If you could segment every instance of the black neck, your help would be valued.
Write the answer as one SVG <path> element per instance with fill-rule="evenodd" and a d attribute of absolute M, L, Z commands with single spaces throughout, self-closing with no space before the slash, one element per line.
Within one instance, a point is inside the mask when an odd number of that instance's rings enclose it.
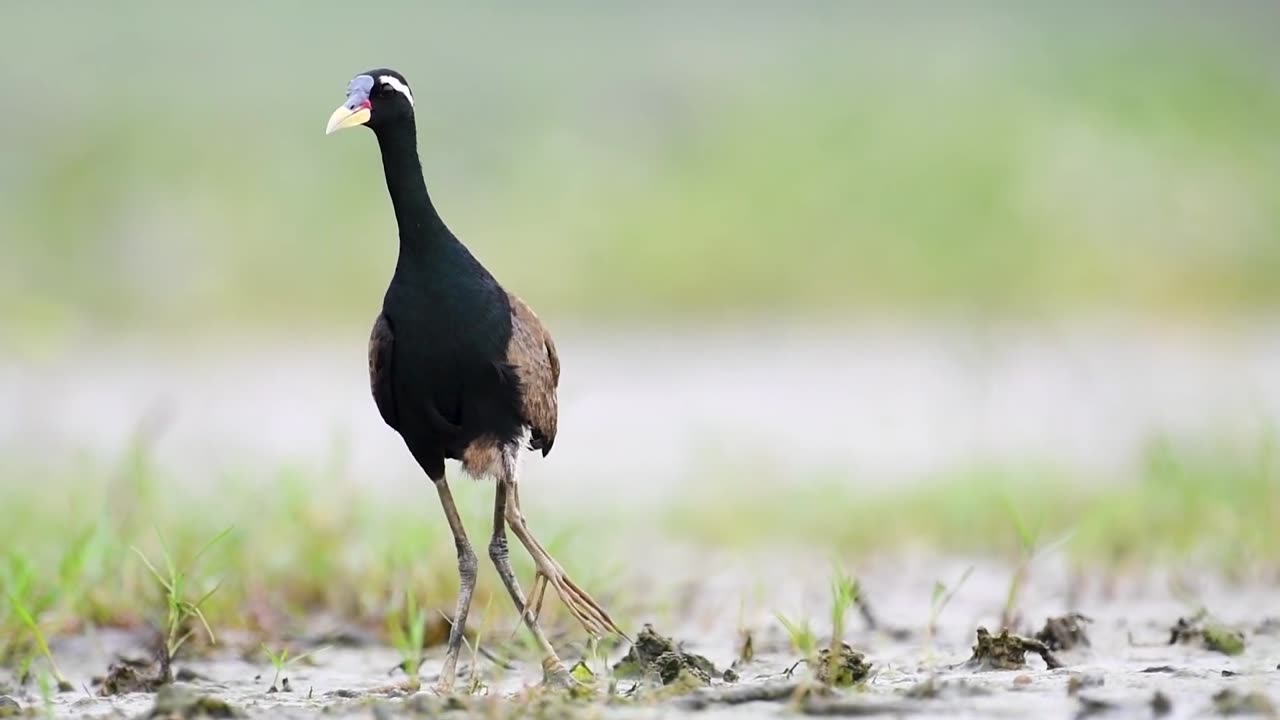
<path fill-rule="evenodd" d="M 398 224 L 402 251 L 422 247 L 446 232 L 444 224 L 433 205 L 427 191 L 417 151 L 416 132 L 412 118 L 379 129 L 376 133 L 381 152 L 386 182 Z"/>

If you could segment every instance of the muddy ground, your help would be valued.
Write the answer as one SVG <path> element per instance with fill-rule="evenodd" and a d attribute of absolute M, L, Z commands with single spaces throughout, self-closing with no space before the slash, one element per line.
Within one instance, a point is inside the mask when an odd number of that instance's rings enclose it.
<path fill-rule="evenodd" d="M 828 627 L 830 566 L 821 559 L 787 556 L 726 559 L 673 550 L 670 558 L 688 569 L 678 575 L 638 570 L 625 586 L 647 589 L 647 596 L 610 596 L 610 605 L 627 609 L 629 632 L 634 638 L 646 620 L 683 643 L 683 651 L 704 655 L 720 674 L 733 667 L 736 683 L 714 676 L 709 687 L 683 692 L 619 679 L 613 700 L 534 699 L 541 672 L 536 658 L 506 645 L 512 618 L 494 603 L 492 639 L 480 644 L 496 657 L 511 656 L 508 670 L 481 656 L 476 668 L 478 694 L 448 703 L 431 692 L 444 649 L 430 648 L 422 673 L 423 691 L 409 693 L 403 674 L 392 671 L 401 657 L 330 618 L 306 622 L 312 644 L 327 644 L 309 660 L 286 669 L 289 692 L 269 692 L 274 672 L 253 638 L 227 631 L 212 653 L 179 661 L 184 690 L 224 702 L 250 717 L 380 717 L 435 714 L 449 707 L 482 710 L 487 716 L 684 717 L 771 717 L 784 714 L 871 715 L 923 717 L 1204 717 L 1228 711 L 1269 712 L 1270 703 L 1280 701 L 1280 611 L 1272 577 L 1209 581 L 1210 572 L 1098 574 L 1074 572 L 1052 557 L 1036 565 L 1021 599 L 1017 629 L 1029 636 L 1050 617 L 1078 611 L 1092 620 L 1082 624 L 1090 644 L 1052 652 L 1064 667 L 1051 669 L 1035 652 L 1027 652 L 1025 668 L 991 669 L 969 665 L 977 627 L 998 628 L 1008 586 L 1009 566 L 986 560 L 896 557 L 858 567 L 864 594 L 879 626 L 873 629 L 855 615 L 845 639 L 872 664 L 868 676 L 856 686 L 818 694 L 797 694 L 811 676 L 803 663 L 787 674 L 800 658 L 774 614 L 810 619 L 824 644 Z M 49 710 L 58 717 L 134 717 L 148 714 L 158 697 L 148 692 L 101 697 L 94 681 L 116 657 L 145 655 L 145 638 L 136 633 L 104 631 L 60 641 L 53 648 L 75 690 L 54 694 Z M 1202 634 L 1171 645 L 1171 627 L 1203 605 L 1223 632 L 1239 632 L 1244 650 L 1234 656 L 1207 647 Z M 926 633 L 935 580 L 953 583 L 971 566 L 974 570 L 939 616 L 933 641 Z M 582 656 L 581 634 L 566 627 L 557 642 L 568 663 Z M 7 689 L 24 708 L 43 707 L 35 686 L 13 687 Z M 754 658 L 741 661 L 744 636 L 751 634 Z M 473 669 L 464 661 L 458 687 L 468 688 Z M 624 656 L 625 644 L 609 653 L 610 665 Z M 307 649 L 305 638 L 292 642 L 297 651 Z M 753 694 L 769 699 L 736 703 Z"/>

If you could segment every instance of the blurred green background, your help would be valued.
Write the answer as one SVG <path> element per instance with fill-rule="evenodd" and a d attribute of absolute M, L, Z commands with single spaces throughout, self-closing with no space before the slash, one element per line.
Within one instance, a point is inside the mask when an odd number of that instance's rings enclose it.
<path fill-rule="evenodd" d="M 321 127 L 352 74 L 385 64 L 406 73 L 418 99 L 420 146 L 429 186 L 447 221 L 502 280 L 559 323 L 652 322 L 781 316 L 836 322 L 862 314 L 1027 317 L 1100 311 L 1202 318 L 1267 312 L 1280 300 L 1280 6 L 1268 2 L 1105 4 L 800 2 L 608 4 L 561 2 L 540 5 L 388 2 L 373 6 L 307 3 L 14 2 L 0 10 L 8 38 L 0 47 L 0 77 L 8 91 L 0 128 L 0 318 L 18 338 L 80 333 L 326 328 L 366 324 L 375 312 L 396 257 L 395 231 L 371 135 L 324 136 Z"/>

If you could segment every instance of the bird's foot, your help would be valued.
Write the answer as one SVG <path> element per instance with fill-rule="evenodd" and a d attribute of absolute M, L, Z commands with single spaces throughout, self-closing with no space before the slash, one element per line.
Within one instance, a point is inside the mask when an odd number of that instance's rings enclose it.
<path fill-rule="evenodd" d="M 446 658 L 446 662 L 433 688 L 434 693 L 441 696 L 448 696 L 454 694 L 454 690 L 456 675 L 456 666 Z"/>
<path fill-rule="evenodd" d="M 535 619 L 541 607 L 543 595 L 547 586 L 552 587 L 571 613 L 592 636 L 601 636 L 611 632 L 625 638 L 627 637 L 598 602 L 584 590 L 571 580 L 559 565 L 551 561 L 551 567 L 540 568 L 531 595 L 536 600 L 530 603 Z"/>
<path fill-rule="evenodd" d="M 525 610 L 527 623 L 536 623 L 537 613 L 541 606 L 546 587 L 551 586 L 573 615 L 591 635 L 598 637 L 610 632 L 629 640 L 604 609 L 586 592 L 571 579 L 557 561 L 546 551 L 529 530 L 523 516 L 519 511 L 518 502 L 514 501 L 508 507 L 507 518 L 512 529 L 533 558 L 537 572 Z"/>
<path fill-rule="evenodd" d="M 572 676 L 557 657 L 552 656 L 543 659 L 543 686 L 549 689 L 564 690 L 574 690 L 579 684 Z"/>

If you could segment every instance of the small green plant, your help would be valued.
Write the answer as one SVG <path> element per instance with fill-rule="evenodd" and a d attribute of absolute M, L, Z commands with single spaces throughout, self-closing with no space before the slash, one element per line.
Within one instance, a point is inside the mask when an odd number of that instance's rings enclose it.
<path fill-rule="evenodd" d="M 1070 538 L 1070 533 L 1041 547 L 1040 542 L 1042 528 L 1040 524 L 1031 526 L 1010 500 L 1006 497 L 1005 504 L 1006 510 L 1012 524 L 1018 541 L 1018 559 L 1011 576 L 1001 617 L 1002 628 L 1013 630 L 1018 622 L 1018 607 L 1022 589 L 1027 581 L 1034 560 L 1041 554 L 1062 547 Z"/>
<path fill-rule="evenodd" d="M 274 692 L 278 691 L 278 682 L 281 675 L 287 666 L 289 661 L 289 652 L 288 648 L 283 648 L 278 651 L 273 651 L 265 642 L 261 646 L 275 670 L 268 692 Z"/>
<path fill-rule="evenodd" d="M 784 628 L 788 634 L 793 648 L 806 659 L 815 656 L 817 649 L 817 636 L 807 619 L 795 621 L 780 613 L 775 613 L 775 617 Z"/>
<path fill-rule="evenodd" d="M 936 635 L 938 619 L 947 606 L 973 573 L 974 568 L 970 565 L 961 575 L 954 585 L 950 588 L 940 580 L 935 582 L 932 593 L 928 624 L 926 629 L 930 644 Z"/>
<path fill-rule="evenodd" d="M 394 615 L 389 616 L 388 631 L 393 644 L 402 657 L 401 667 L 409 678 L 409 687 L 415 691 L 421 687 L 419 675 L 426 632 L 428 616 L 425 609 L 419 608 L 412 591 L 407 591 L 402 615 L 398 618 Z"/>
<path fill-rule="evenodd" d="M 19 627 L 29 635 L 31 645 L 24 646 L 0 644 L 0 651 L 7 653 L 14 652 L 26 656 L 24 664 L 28 666 L 36 651 L 44 657 L 59 688 L 71 688 L 61 673 L 52 654 L 45 634 L 39 623 L 38 618 L 52 601 L 52 596 L 38 591 L 30 562 L 13 552 L 5 569 L 4 576 L 8 606 Z"/>
<path fill-rule="evenodd" d="M 10 595 L 10 601 L 16 614 L 32 636 L 37 648 L 45 658 L 50 668 L 50 672 L 56 680 L 59 687 L 69 687 L 69 684 L 59 670 L 54 659 L 44 634 L 36 620 L 29 610 L 14 595 Z M 42 673 L 41 678 L 45 677 Z"/>
<path fill-rule="evenodd" d="M 328 646 L 318 648 L 291 657 L 288 647 L 282 648 L 278 651 L 274 651 L 263 642 L 262 648 L 274 668 L 274 675 L 268 692 L 276 692 L 281 689 L 278 684 L 282 674 L 288 667 L 328 648 Z"/>
<path fill-rule="evenodd" d="M 834 649 L 843 641 L 847 611 L 858 603 L 861 592 L 858 580 L 848 575 L 837 567 L 831 588 L 832 594 L 832 643 Z"/>
<path fill-rule="evenodd" d="M 67 682 L 61 678 L 53 677 L 48 673 L 40 672 L 37 678 L 37 684 L 46 718 L 52 720 L 56 717 L 54 699 L 54 684 L 61 686 Z"/>
<path fill-rule="evenodd" d="M 216 638 L 200 607 L 220 588 L 218 583 L 195 600 L 188 599 L 188 593 L 192 569 L 202 556 L 231 532 L 229 527 L 219 533 L 198 551 L 187 568 L 179 569 L 161 539 L 161 547 L 165 570 L 164 574 L 136 547 L 132 548 L 162 588 L 166 611 L 160 655 L 160 682 L 165 683 L 173 682 L 172 661 L 177 652 L 195 631 L 186 629 L 192 619 L 198 620 L 211 643 L 216 643 Z"/>
<path fill-rule="evenodd" d="M 830 651 L 827 656 L 828 676 L 835 677 L 837 673 L 837 666 L 841 661 L 847 612 L 857 604 L 860 594 L 860 586 L 858 581 L 837 567 L 831 587 L 832 597 L 831 615 L 832 619 L 832 632 L 830 642 Z"/>
<path fill-rule="evenodd" d="M 954 584 L 950 587 L 940 580 L 935 581 L 931 595 L 929 616 L 925 631 L 926 637 L 926 645 L 927 665 L 933 666 L 934 658 L 934 642 L 936 637 L 938 621 L 942 613 L 970 577 L 974 570 L 973 566 L 969 566 L 961 574 Z"/>
<path fill-rule="evenodd" d="M 592 661 L 592 665 L 601 669 L 607 696 L 612 697 L 617 694 L 617 680 L 612 667 L 608 661 L 607 651 L 602 650 L 598 639 L 594 637 L 589 637 L 587 643 L 588 654 Z M 596 675 L 592 672 L 592 677 L 587 679 L 589 683 L 574 675 L 574 679 L 587 684 L 594 682 Z"/>

